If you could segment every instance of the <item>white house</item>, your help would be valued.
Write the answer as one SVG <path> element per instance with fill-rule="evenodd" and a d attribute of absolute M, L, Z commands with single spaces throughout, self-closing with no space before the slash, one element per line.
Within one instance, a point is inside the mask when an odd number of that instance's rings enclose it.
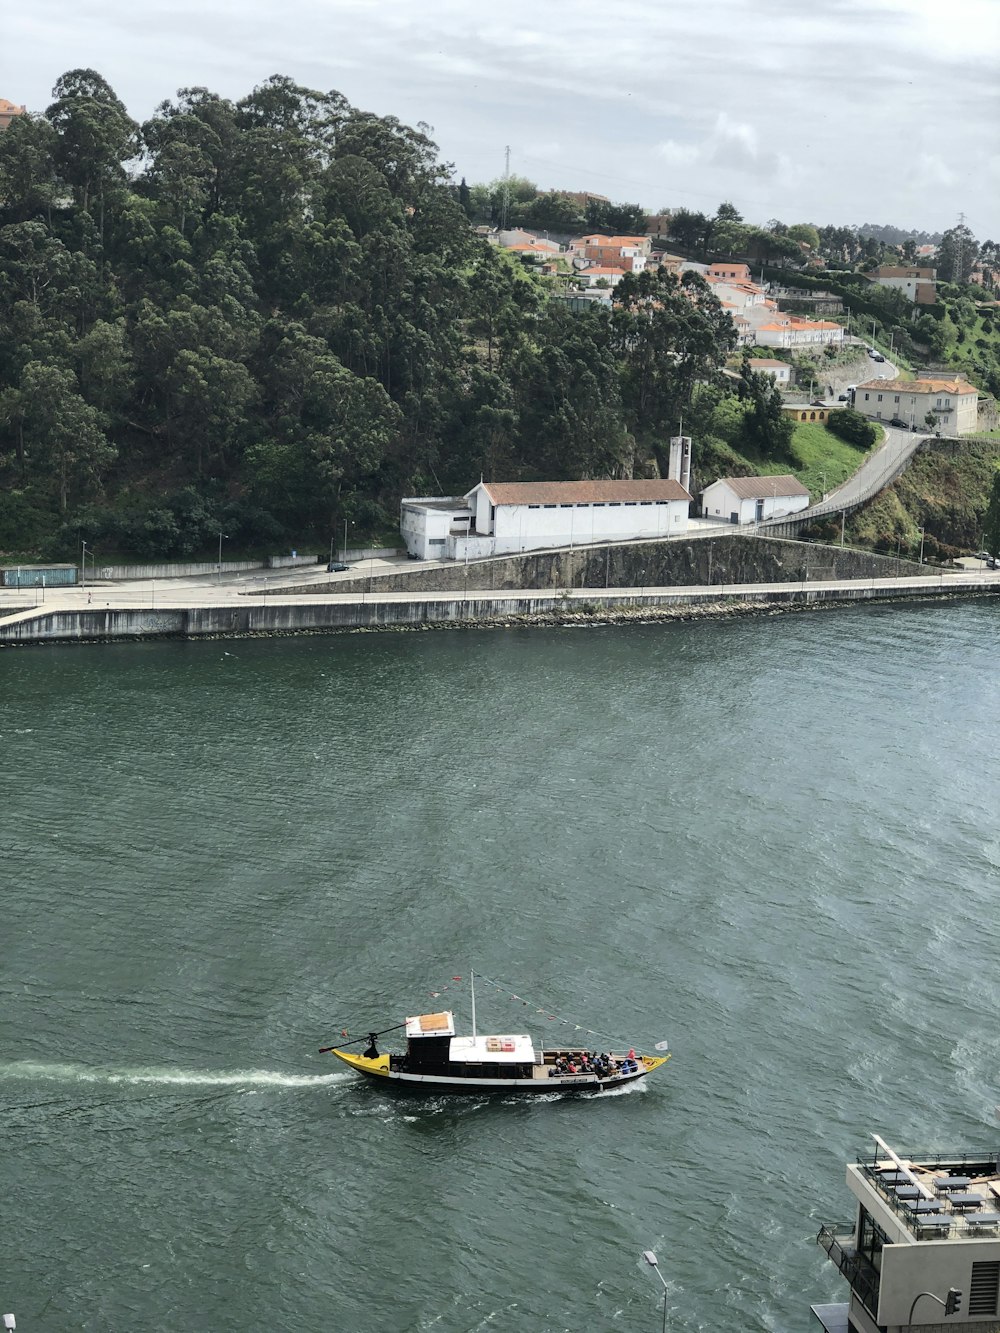
<path fill-rule="evenodd" d="M 784 387 L 790 386 L 792 369 L 789 363 L 773 358 L 749 358 L 749 365 L 753 371 L 770 377 L 778 385 Z"/>
<path fill-rule="evenodd" d="M 962 378 L 950 379 L 923 377 L 916 380 L 872 380 L 857 386 L 853 396 L 855 409 L 871 419 L 900 423 L 911 429 L 923 430 L 927 428 L 926 415 L 933 412 L 939 430 L 945 434 L 958 436 L 976 431 L 978 414 L 978 393 L 975 386 Z"/>
<path fill-rule="evenodd" d="M 811 497 L 808 489 L 794 477 L 787 475 L 723 478 L 713 483 L 702 492 L 702 513 L 735 524 L 752 523 L 801 511 L 808 506 Z"/>
<path fill-rule="evenodd" d="M 401 503 L 401 531 L 409 554 L 419 558 L 465 560 L 546 548 L 683 535 L 687 530 L 691 494 L 676 480 L 593 480 L 573 482 L 509 483 L 480 483 L 464 497 L 406 498 Z"/>

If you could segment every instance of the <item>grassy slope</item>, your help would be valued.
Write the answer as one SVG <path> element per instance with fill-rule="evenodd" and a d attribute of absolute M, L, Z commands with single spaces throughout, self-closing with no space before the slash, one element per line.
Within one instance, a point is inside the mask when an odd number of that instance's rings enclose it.
<path fill-rule="evenodd" d="M 796 461 L 793 475 L 811 490 L 814 499 L 820 498 L 824 490 L 832 490 L 856 471 L 863 461 L 867 451 L 861 450 L 840 439 L 820 423 L 800 423 L 796 427 L 792 443 L 792 451 Z"/>
<path fill-rule="evenodd" d="M 930 535 L 929 554 L 944 557 L 972 553 L 980 548 L 983 521 L 995 472 L 1000 463 L 1000 440 L 949 445 L 919 453 L 895 484 L 848 519 L 848 529 L 854 542 L 887 548 L 900 538 L 912 544 L 918 540 L 921 526 Z"/>

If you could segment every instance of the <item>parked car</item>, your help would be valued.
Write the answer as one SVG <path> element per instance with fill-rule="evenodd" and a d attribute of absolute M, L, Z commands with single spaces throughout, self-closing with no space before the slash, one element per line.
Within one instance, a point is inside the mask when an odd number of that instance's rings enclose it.
<path fill-rule="evenodd" d="M 992 558 L 988 552 L 981 551 L 976 553 L 973 558 L 979 561 L 987 562 Z"/>
<path fill-rule="evenodd" d="M 884 363 L 886 359 L 884 355 L 880 354 L 874 354 L 873 359 L 876 362 L 880 363 Z"/>
<path fill-rule="evenodd" d="M 849 402 L 849 395 L 846 393 L 841 393 L 838 397 L 838 402 Z"/>
<path fill-rule="evenodd" d="M 899 417 L 893 417 L 890 422 L 890 426 L 907 429 L 908 423 Z"/>
<path fill-rule="evenodd" d="M 326 567 L 327 572 L 344 572 L 352 568 L 349 564 L 337 561 L 329 561 Z"/>
<path fill-rule="evenodd" d="M 987 567 L 991 569 L 1000 569 L 1000 557 L 996 556 L 989 556 L 986 561 Z"/>

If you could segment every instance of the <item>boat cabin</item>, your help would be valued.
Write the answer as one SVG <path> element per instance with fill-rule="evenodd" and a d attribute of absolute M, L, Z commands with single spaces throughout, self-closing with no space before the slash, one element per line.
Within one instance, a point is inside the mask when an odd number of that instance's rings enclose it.
<path fill-rule="evenodd" d="M 456 1036 L 453 1012 L 443 1012 L 406 1018 L 407 1053 L 400 1067 L 411 1073 L 438 1074 L 474 1078 L 532 1078 L 532 1069 L 538 1062 L 531 1037 L 525 1034 Z"/>

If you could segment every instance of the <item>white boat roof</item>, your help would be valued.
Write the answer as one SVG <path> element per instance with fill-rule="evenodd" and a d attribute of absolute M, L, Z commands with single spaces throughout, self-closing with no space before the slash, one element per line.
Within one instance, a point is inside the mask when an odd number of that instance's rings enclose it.
<path fill-rule="evenodd" d="M 453 1037 L 455 1033 L 454 1018 L 452 1011 L 444 1011 L 437 1013 L 420 1015 L 406 1018 L 406 1038 L 433 1037 Z"/>
<path fill-rule="evenodd" d="M 531 1037 L 523 1034 L 511 1035 L 489 1035 L 452 1037 L 448 1058 L 453 1062 L 484 1063 L 534 1063 L 535 1054 Z"/>

